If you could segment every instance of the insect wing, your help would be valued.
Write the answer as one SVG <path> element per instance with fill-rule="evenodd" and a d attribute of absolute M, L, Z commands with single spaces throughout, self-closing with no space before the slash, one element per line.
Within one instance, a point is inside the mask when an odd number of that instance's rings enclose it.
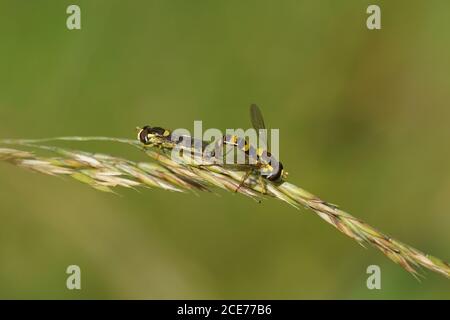
<path fill-rule="evenodd" d="M 265 129 L 266 128 L 262 114 L 259 108 L 256 104 L 252 104 L 250 107 L 250 115 L 252 124 L 254 128 L 258 131 L 261 129 Z"/>
<path fill-rule="evenodd" d="M 260 135 L 260 130 L 264 130 L 266 129 L 264 119 L 261 112 L 259 108 L 256 104 L 252 104 L 250 107 L 250 115 L 252 124 L 257 133 L 259 140 L 259 146 L 265 148 L 263 149 L 267 149 L 267 130 L 264 135 Z"/>

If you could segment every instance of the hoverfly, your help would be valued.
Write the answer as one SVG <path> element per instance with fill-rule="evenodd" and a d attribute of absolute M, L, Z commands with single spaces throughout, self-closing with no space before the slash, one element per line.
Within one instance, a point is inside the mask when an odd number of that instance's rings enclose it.
<path fill-rule="evenodd" d="M 252 173 L 258 173 L 265 194 L 266 190 L 265 185 L 262 180 L 263 178 L 273 182 L 279 182 L 287 175 L 284 171 L 282 163 L 277 160 L 266 148 L 257 148 L 249 143 L 244 138 L 234 135 L 224 135 L 218 143 L 220 146 L 224 145 L 228 145 L 238 149 L 245 154 L 247 159 L 245 164 L 225 164 L 225 166 L 230 166 L 245 170 L 246 173 L 236 191 L 242 186 Z M 154 146 L 164 150 L 170 150 L 178 146 L 185 150 L 198 154 L 199 153 L 198 146 L 201 146 L 202 153 L 210 142 L 191 140 L 191 145 L 182 147 L 181 143 L 186 136 L 176 136 L 169 130 L 159 127 L 152 127 L 147 125 L 142 128 L 138 128 L 138 140 L 145 145 Z M 259 135 L 260 130 L 266 129 L 262 113 L 257 105 L 253 104 L 250 107 L 250 114 L 252 125 Z M 215 163 L 211 165 L 223 165 Z"/>

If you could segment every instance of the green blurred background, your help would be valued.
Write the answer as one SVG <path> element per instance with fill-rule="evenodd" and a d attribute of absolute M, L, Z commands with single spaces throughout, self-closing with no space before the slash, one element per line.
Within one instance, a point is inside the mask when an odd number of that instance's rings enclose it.
<path fill-rule="evenodd" d="M 290 174 L 289 180 L 354 214 L 383 231 L 426 252 L 450 261 L 450 147 L 450 105 L 450 1 L 427 1 L 259 1 L 10 1 L 0 0 L 0 138 L 35 138 L 74 135 L 94 135 L 135 137 L 135 126 L 146 124 L 176 128 L 192 128 L 194 120 L 204 120 L 204 127 L 230 128 L 249 127 L 248 106 L 253 102 L 260 104 L 269 126 L 280 128 L 282 161 Z M 242 196 L 224 192 L 197 196 L 153 190 L 119 190 L 121 196 L 102 193 L 77 182 L 40 175 L 0 162 L 0 298 L 264 298 L 313 299 L 450 298 L 450 281 L 429 271 L 421 283 L 374 249 L 365 250 L 307 210 L 297 210 L 271 199 L 260 204 Z M 107 153 L 143 160 L 144 156 L 129 148 L 106 143 L 67 143 L 63 146 Z M 367 5 L 379 4 L 382 11 L 382 31 L 369 31 L 365 26 Z M 67 265 L 78 264 L 82 271 L 82 291 L 69 291 L 65 287 Z M 382 290 L 366 289 L 366 268 L 373 263 L 382 269 Z M 66 30 L 67 5 L 78 4 L 81 8 L 82 30 Z"/>

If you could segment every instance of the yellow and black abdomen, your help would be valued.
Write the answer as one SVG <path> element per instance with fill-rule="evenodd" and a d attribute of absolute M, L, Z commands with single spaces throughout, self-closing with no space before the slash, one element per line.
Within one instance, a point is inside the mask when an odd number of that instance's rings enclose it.
<path fill-rule="evenodd" d="M 271 181 L 278 181 L 282 178 L 283 172 L 283 167 L 282 163 L 277 160 L 270 152 L 265 149 L 260 148 L 256 149 L 252 146 L 243 138 L 233 135 L 225 135 L 223 138 L 223 143 L 234 146 L 245 153 L 250 163 L 252 162 L 256 164 L 259 168 L 261 175 L 265 178 Z"/>

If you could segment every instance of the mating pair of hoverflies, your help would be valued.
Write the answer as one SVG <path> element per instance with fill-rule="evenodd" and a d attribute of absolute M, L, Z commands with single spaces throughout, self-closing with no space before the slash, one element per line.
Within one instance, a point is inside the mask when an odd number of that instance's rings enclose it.
<path fill-rule="evenodd" d="M 238 188 L 242 186 L 252 173 L 257 174 L 263 183 L 262 179 L 266 179 L 273 182 L 280 182 L 287 175 L 284 171 L 282 163 L 277 160 L 269 151 L 263 148 L 256 148 L 248 143 L 244 138 L 233 135 L 224 135 L 221 140 L 221 144 L 234 147 L 244 152 L 247 158 L 245 166 L 241 164 L 235 166 L 241 170 L 243 167 L 246 172 Z M 147 146 L 152 146 L 160 148 L 164 150 L 170 150 L 174 148 L 183 141 L 183 136 L 176 137 L 171 131 L 160 127 L 152 127 L 147 125 L 142 128 L 138 128 L 138 138 L 140 142 Z M 252 125 L 259 135 L 260 129 L 266 129 L 264 119 L 258 106 L 253 103 L 250 107 L 250 114 Z M 195 142 L 189 147 L 194 148 L 200 144 L 203 146 L 208 143 L 203 141 Z M 263 190 L 265 190 L 265 184 L 263 184 Z"/>

